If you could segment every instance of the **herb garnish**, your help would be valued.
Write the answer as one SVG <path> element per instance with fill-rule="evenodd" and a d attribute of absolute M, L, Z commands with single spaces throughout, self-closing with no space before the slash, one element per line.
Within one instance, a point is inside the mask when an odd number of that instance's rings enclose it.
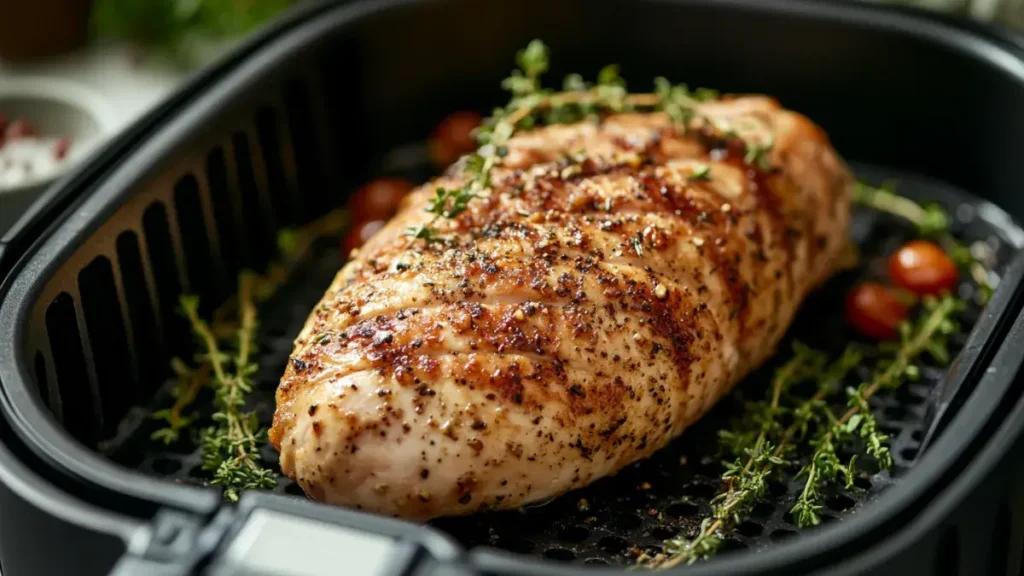
<path fill-rule="evenodd" d="M 712 499 L 712 515 L 703 519 L 697 536 L 690 540 L 679 538 L 664 542 L 665 555 L 639 558 L 642 564 L 650 567 L 667 568 L 708 558 L 718 551 L 723 543 L 722 532 L 740 522 L 742 515 L 746 514 L 755 501 L 763 496 L 767 489 L 766 481 L 774 465 L 784 465 L 786 435 L 792 432 L 782 432 L 779 419 L 784 409 L 781 403 L 787 392 L 793 385 L 814 378 L 821 369 L 825 355 L 796 342 L 793 348 L 794 355 L 774 375 L 766 404 L 756 403 L 748 405 L 742 421 L 756 424 L 757 435 L 737 436 L 727 433 L 721 435 L 727 449 L 736 459 L 733 463 L 725 463 L 726 471 L 721 475 L 726 489 Z"/>
<path fill-rule="evenodd" d="M 836 453 L 836 446 L 855 437 L 862 438 L 865 453 L 876 461 L 881 469 L 892 467 L 892 461 L 887 445 L 888 437 L 880 432 L 867 401 L 879 391 L 894 389 L 907 380 L 919 377 L 915 361 L 925 352 L 941 364 L 948 362 L 947 338 L 958 329 L 953 316 L 963 309 L 963 301 L 951 296 L 938 298 L 926 297 L 923 301 L 923 312 L 917 320 L 900 325 L 900 343 L 879 348 L 884 354 L 877 364 L 874 376 L 856 388 L 847 388 L 847 410 L 837 417 L 828 406 L 828 400 L 838 393 L 842 382 L 861 359 L 860 353 L 851 345 L 823 371 L 821 353 L 799 345 L 794 346 L 794 356 L 776 373 L 768 406 L 757 402 L 747 408 L 744 420 L 757 422 L 760 432 L 750 445 L 749 435 L 726 432 L 720 434 L 724 450 L 734 455 L 745 452 L 747 459 L 725 464 L 726 470 L 722 475 L 724 490 L 712 500 L 712 515 L 703 519 L 698 534 L 691 539 L 675 539 L 664 542 L 665 554 L 640 557 L 641 565 L 658 568 L 667 568 L 708 558 L 721 547 L 725 533 L 742 521 L 742 517 L 765 492 L 765 480 L 775 469 L 790 466 L 801 458 L 794 443 L 805 439 L 813 425 L 820 432 L 807 443 L 814 448 L 797 477 L 806 477 L 804 488 L 791 512 L 801 528 L 820 523 L 820 487 L 841 481 L 849 488 L 855 475 L 854 460 L 843 465 Z M 818 383 L 816 394 L 791 409 L 781 405 L 778 400 L 788 385 L 814 377 Z M 791 424 L 780 431 L 779 417 L 785 412 L 791 416 Z"/>
<path fill-rule="evenodd" d="M 270 488 L 277 484 L 271 471 L 260 464 L 259 446 L 265 441 L 265 430 L 260 429 L 254 412 L 244 413 L 245 397 L 252 389 L 251 377 L 259 367 L 252 360 L 255 345 L 256 313 L 253 295 L 255 279 L 252 274 L 243 273 L 239 280 L 238 302 L 239 324 L 236 336 L 235 355 L 229 355 L 222 350 L 216 336 L 198 312 L 198 298 L 184 295 L 181 299 L 182 312 L 188 319 L 202 351 L 195 356 L 200 365 L 208 365 L 212 375 L 210 383 L 214 390 L 216 411 L 213 415 L 214 424 L 201 432 L 202 469 L 213 472 L 212 484 L 223 485 L 225 498 L 231 501 L 237 501 L 242 490 L 254 488 Z"/>
<path fill-rule="evenodd" d="M 696 128 L 715 131 L 725 138 L 741 138 L 737 132 L 698 115 L 698 104 L 718 98 L 718 92 L 702 87 L 692 91 L 684 84 L 674 84 L 661 77 L 655 79 L 653 93 L 629 93 L 616 65 L 609 65 L 599 71 L 596 84 L 587 83 L 579 74 L 572 74 L 563 79 L 563 91 L 557 92 L 543 88 L 539 78 L 549 69 L 549 53 L 542 41 L 534 40 L 516 55 L 517 68 L 501 85 L 513 95 L 505 108 L 496 108 L 477 131 L 478 149 L 460 160 L 467 181 L 457 188 L 438 187 L 426 211 L 434 216 L 427 223 L 409 228 L 406 233 L 410 238 L 434 242 L 442 239 L 435 227 L 439 219 L 456 217 L 466 210 L 471 200 L 485 195 L 491 184 L 491 172 L 507 154 L 507 143 L 514 134 L 540 125 L 565 124 L 598 118 L 603 113 L 664 111 L 672 120 L 677 130 L 687 133 Z M 772 146 L 770 139 L 765 142 L 743 141 L 746 149 L 745 161 L 768 169 L 768 154 Z"/>
<path fill-rule="evenodd" d="M 952 316 L 963 309 L 963 302 L 951 296 L 939 298 L 928 297 L 923 301 L 924 315 L 915 322 L 906 322 L 900 326 L 901 342 L 893 347 L 881 347 L 882 351 L 890 351 L 877 364 L 874 377 L 856 388 L 847 388 L 848 410 L 837 419 L 827 412 L 831 424 L 819 438 L 810 442 L 815 449 L 808 464 L 798 473 L 797 478 L 807 476 L 805 487 L 792 511 L 800 527 L 816 526 L 820 521 L 817 511 L 821 508 L 818 488 L 820 484 L 834 483 L 841 475 L 847 488 L 851 486 L 854 474 L 853 461 L 846 465 L 841 464 L 835 452 L 835 446 L 858 436 L 863 440 L 865 453 L 876 461 L 880 469 L 889 469 L 894 464 L 887 446 L 888 436 L 880 432 L 867 400 L 880 390 L 895 389 L 907 379 L 914 380 L 919 376 L 914 360 L 926 352 L 936 361 L 944 364 L 950 362 L 946 339 L 958 328 Z"/>
<path fill-rule="evenodd" d="M 181 312 L 188 319 L 200 350 L 195 356 L 196 366 L 192 368 L 180 358 L 171 359 L 171 368 L 178 378 L 170 393 L 174 401 L 172 407 L 155 411 L 151 417 L 164 422 L 165 426 L 155 431 L 150 438 L 171 445 L 200 418 L 196 414 L 187 412 L 204 386 L 214 390 L 213 425 L 198 431 L 203 469 L 213 473 L 212 483 L 224 486 L 224 497 L 235 502 L 243 490 L 254 488 L 269 488 L 275 485 L 274 475 L 260 464 L 259 448 L 266 440 L 266 432 L 259 427 L 254 413 L 243 413 L 246 395 L 252 390 L 251 377 L 257 367 L 254 361 L 257 320 L 256 303 L 268 299 L 288 277 L 296 264 L 317 238 L 337 236 L 348 226 L 348 213 L 343 210 L 336 210 L 297 230 L 282 230 L 277 236 L 280 258 L 271 263 L 263 276 L 244 270 L 239 276 L 237 297 L 215 312 L 213 321 L 209 323 L 199 315 L 199 298 L 189 295 L 180 297 Z M 234 354 L 224 352 L 224 346 L 233 346 Z"/>

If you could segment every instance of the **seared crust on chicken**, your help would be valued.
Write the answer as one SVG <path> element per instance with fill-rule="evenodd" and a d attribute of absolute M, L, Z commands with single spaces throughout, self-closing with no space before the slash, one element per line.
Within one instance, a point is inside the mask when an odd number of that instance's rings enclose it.
<path fill-rule="evenodd" d="M 770 357 L 804 297 L 831 274 L 847 246 L 851 176 L 820 128 L 769 98 L 752 95 L 702 104 L 698 113 L 720 125 L 743 125 L 753 137 L 773 140 L 767 168 L 745 162 L 743 147 L 696 130 L 681 136 L 664 114 L 617 114 L 598 121 L 546 127 L 512 137 L 502 165 L 493 171 L 493 187 L 457 218 L 435 222 L 441 242 L 412 241 L 403 231 L 432 218 L 424 209 L 437 186 L 458 186 L 464 179 L 458 169 L 410 194 L 399 213 L 340 272 L 300 334 L 278 392 L 271 442 L 281 451 L 281 468 L 316 500 L 393 515 L 422 519 L 539 502 L 604 477 L 654 452 L 684 431 L 745 375 Z"/>

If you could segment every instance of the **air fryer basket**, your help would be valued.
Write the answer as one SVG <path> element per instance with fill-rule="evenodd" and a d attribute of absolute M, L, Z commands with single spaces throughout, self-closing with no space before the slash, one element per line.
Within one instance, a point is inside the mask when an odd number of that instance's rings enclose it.
<path fill-rule="evenodd" d="M 997 411 L 1000 397 L 1013 404 L 1020 358 L 1006 351 L 1004 337 L 1020 308 L 1022 232 L 1012 221 L 1024 219 L 1016 145 L 1024 133 L 1024 57 L 1019 45 L 988 31 L 872 7 L 818 2 L 582 1 L 495 3 L 452 1 L 359 2 L 348 6 L 308 6 L 190 85 L 172 105 L 104 158 L 105 171 L 66 183 L 80 199 L 34 223 L 41 234 L 10 274 L 0 315 L 0 406 L 12 433 L 4 435 L 45 478 L 77 496 L 139 519 L 181 517 L 202 528 L 232 524 L 216 490 L 196 485 L 196 448 L 186 441 L 166 449 L 147 441 L 152 410 L 166 400 L 168 358 L 189 352 L 188 328 L 175 311 L 179 293 L 196 293 L 209 311 L 231 293 L 238 269 L 265 267 L 278 229 L 303 223 L 342 203 L 359 182 L 382 172 L 424 177 L 421 138 L 444 113 L 463 108 L 485 109 L 503 98 L 496 88 L 517 49 L 536 36 L 552 45 L 556 77 L 618 61 L 634 87 L 659 74 L 734 92 L 767 92 L 822 124 L 840 150 L 866 179 L 898 178 L 908 195 L 940 201 L 954 209 L 964 234 L 997 247 L 1001 285 L 989 306 L 964 318 L 976 328 L 956 341 L 961 351 L 947 377 L 964 384 L 956 416 L 927 452 L 917 455 L 927 397 L 946 371 L 930 368 L 924 380 L 876 403 L 893 443 L 897 469 L 860 478 L 857 490 L 831 494 L 826 525 L 791 539 L 792 487 L 781 481 L 727 545 L 731 549 L 755 549 L 759 554 L 731 554 L 691 570 L 694 574 L 753 568 L 787 571 L 822 569 L 841 555 L 873 550 L 964 470 L 1010 410 Z M 528 510 L 439 521 L 434 528 L 451 533 L 464 547 L 494 546 L 500 554 L 474 548 L 461 569 L 511 573 L 567 571 L 562 561 L 620 564 L 691 524 L 704 512 L 715 485 L 711 440 L 730 414 L 729 399 L 683 439 L 651 459 L 595 486 Z M 261 313 L 261 371 L 255 407 L 266 421 L 273 409 L 272 390 L 300 324 L 340 263 L 335 246 L 324 244 Z M 326 518 L 427 543 L 435 560 L 444 539 L 426 529 L 380 527 L 367 517 L 309 505 L 287 495 L 300 493 L 283 480 L 273 496 L 251 496 L 240 510 L 261 506 Z M 977 565 L 1015 567 L 1022 541 L 1020 530 L 999 530 L 1024 523 L 1023 491 L 1006 482 L 999 498 L 1005 513 L 985 535 L 1004 544 L 1001 554 L 982 554 Z M 845 338 L 834 306 L 849 276 L 833 283 L 807 305 L 793 332 L 835 347 Z M 912 565 L 935 573 L 956 564 L 935 551 L 972 559 L 972 540 L 957 530 L 926 542 Z M 856 232 L 870 252 L 883 253 L 900 240 L 901 230 L 861 212 Z M 744 383 L 739 394 L 759 394 L 765 372 Z M 820 337 L 822 318 L 837 328 Z M 0 529 L 12 522 L 0 512 Z"/>

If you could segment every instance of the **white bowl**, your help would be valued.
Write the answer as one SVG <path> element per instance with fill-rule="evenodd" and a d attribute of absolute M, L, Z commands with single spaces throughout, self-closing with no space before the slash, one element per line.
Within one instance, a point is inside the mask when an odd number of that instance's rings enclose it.
<path fill-rule="evenodd" d="M 44 189 L 89 155 L 110 136 L 116 125 L 113 108 L 101 97 L 87 88 L 75 83 L 51 78 L 1 77 L 0 82 L 0 112 L 10 121 L 21 119 L 28 121 L 40 136 L 65 136 L 71 139 L 71 145 L 65 158 L 51 169 L 19 179 L 16 184 L 0 182 L 0 233 L 6 230 Z"/>

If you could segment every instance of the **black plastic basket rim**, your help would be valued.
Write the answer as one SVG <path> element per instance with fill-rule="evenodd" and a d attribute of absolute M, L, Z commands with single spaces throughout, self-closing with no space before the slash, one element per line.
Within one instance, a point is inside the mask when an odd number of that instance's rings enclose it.
<path fill-rule="evenodd" d="M 342 27 L 380 11 L 422 0 L 368 0 L 334 8 L 322 3 L 306 7 L 242 45 L 213 70 L 197 77 L 168 104 L 94 158 L 94 167 L 84 166 L 46 195 L 51 202 L 69 192 L 83 195 L 73 210 L 66 207 L 12 269 L 0 291 L 0 410 L 20 439 L 38 457 L 54 469 L 115 497 L 147 504 L 148 509 L 167 505 L 207 516 L 221 505 L 216 490 L 167 483 L 121 468 L 71 439 L 29 389 L 29 373 L 20 356 L 29 309 L 42 281 L 68 257 L 76 244 L 88 236 L 128 195 L 133 183 L 147 176 L 163 156 L 187 145 L 193 126 L 215 121 L 231 100 L 253 86 L 261 68 L 277 66 L 304 45 L 304 40 L 329 28 Z M 972 394 L 945 432 L 904 478 L 863 513 L 755 554 L 729 555 L 691 570 L 692 574 L 719 574 L 791 567 L 845 543 L 867 538 L 881 530 L 899 511 L 909 509 L 939 489 L 933 482 L 965 466 L 972 446 L 983 441 L 989 415 L 1007 391 L 1012 380 L 1005 370 L 981 375 L 977 388 L 985 389 L 986 394 Z M 1017 38 L 981 24 L 954 22 L 946 18 L 869 5 L 798 0 L 769 4 L 751 0 L 721 0 L 713 4 L 723 9 L 734 7 L 820 19 L 842 19 L 870 27 L 894 29 L 974 53 L 1024 81 L 1024 46 Z M 1006 329 L 1020 309 L 1022 290 L 1009 290 L 1024 278 L 1024 254 L 1017 254 L 1004 275 L 1003 287 L 997 290 L 986 313 L 971 332 L 965 351 L 956 359 L 964 368 L 957 377 L 975 376 L 987 359 L 1005 357 L 1020 361 L 1006 341 L 988 337 Z M 550 562 L 486 550 L 472 553 L 481 566 L 524 573 L 552 572 Z M 559 573 L 592 573 L 593 567 L 558 566 Z M 957 460 L 940 458 L 937 453 L 960 454 Z M 110 167 L 104 175 L 95 171 L 100 162 Z M 709 0 L 683 0 L 687 4 L 713 3 Z M 140 145 L 128 155 L 130 141 Z"/>

